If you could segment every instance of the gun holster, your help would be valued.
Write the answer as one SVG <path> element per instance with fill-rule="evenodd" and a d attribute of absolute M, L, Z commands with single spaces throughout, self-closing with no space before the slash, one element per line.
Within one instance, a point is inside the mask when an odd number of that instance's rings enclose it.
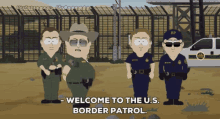
<path fill-rule="evenodd" d="M 92 86 L 93 80 L 92 78 L 89 78 L 88 82 L 87 79 L 82 79 L 82 82 L 83 86 L 87 89 Z"/>
<path fill-rule="evenodd" d="M 45 80 L 46 76 L 46 75 L 44 71 L 42 69 L 41 71 L 41 75 Z"/>
<path fill-rule="evenodd" d="M 62 75 L 62 68 L 57 68 L 59 69 L 55 69 L 55 75 Z"/>

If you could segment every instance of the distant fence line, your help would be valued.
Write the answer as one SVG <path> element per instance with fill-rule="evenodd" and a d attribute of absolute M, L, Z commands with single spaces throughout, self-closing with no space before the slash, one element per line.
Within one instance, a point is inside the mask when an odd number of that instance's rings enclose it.
<path fill-rule="evenodd" d="M 60 5 L 55 8 L 50 7 L 52 6 L 28 7 L 29 6 L 24 7 L 20 6 L 16 7 L 0 7 L 0 58 L 4 58 L 4 56 L 8 54 L 12 55 L 17 58 L 23 58 L 28 61 L 37 61 L 38 57 L 43 51 L 40 45 L 40 35 L 42 31 L 45 27 L 54 27 L 61 31 L 69 29 L 73 23 L 84 23 L 88 27 L 89 31 L 95 31 L 99 32 L 99 36 L 95 42 L 91 46 L 89 57 L 106 58 L 112 59 L 114 31 L 113 28 L 114 11 L 112 7 L 102 6 L 71 6 L 73 7 L 66 6 L 64 7 Z M 128 34 L 138 28 L 145 28 L 150 30 L 152 34 L 152 46 L 150 52 L 154 56 L 154 60 L 158 61 L 163 54 L 163 49 L 161 45 L 163 40 L 163 35 L 166 31 L 170 29 L 172 24 L 170 18 L 173 16 L 167 12 L 162 6 L 156 7 L 135 7 L 129 6 L 127 7 L 122 7 L 121 14 L 121 46 L 122 60 L 125 60 L 129 54 L 133 52 L 128 43 Z M 219 13 L 220 11 L 217 7 L 214 12 L 211 8 L 206 10 L 205 17 L 206 24 L 205 26 L 206 30 L 206 34 L 214 34 L 214 36 L 220 36 L 220 17 Z M 65 58 L 65 45 L 63 44 L 60 50 L 64 55 Z M 116 40 L 119 41 L 119 26 L 116 30 L 117 36 Z M 118 18 L 118 8 L 116 13 Z M 116 26 L 118 26 L 118 21 L 117 19 Z M 213 12 L 209 13 L 209 10 Z"/>
<path fill-rule="evenodd" d="M 47 9 L 45 10 L 51 9 L 55 9 L 51 6 L 37 6 L 23 5 L 18 5 L 17 4 L 16 9 L 35 9 L 40 10 Z"/>

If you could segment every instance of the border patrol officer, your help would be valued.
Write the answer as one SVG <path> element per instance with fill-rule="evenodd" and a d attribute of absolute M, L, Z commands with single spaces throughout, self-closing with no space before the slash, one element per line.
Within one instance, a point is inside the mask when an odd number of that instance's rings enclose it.
<path fill-rule="evenodd" d="M 55 28 L 49 27 L 44 29 L 41 36 L 41 40 L 40 42 L 42 47 L 44 51 L 40 56 L 37 63 L 38 67 L 40 67 L 43 80 L 44 90 L 45 94 L 44 95 L 45 99 L 40 102 L 43 103 L 51 103 L 49 102 L 56 103 L 61 103 L 61 102 L 58 98 L 59 83 L 61 79 L 61 77 L 62 69 L 61 71 L 62 65 L 62 58 L 61 54 L 57 52 L 61 44 L 61 40 L 59 38 L 59 33 Z"/>
<path fill-rule="evenodd" d="M 179 98 L 181 88 L 182 80 L 186 80 L 187 79 L 188 67 L 186 57 L 181 54 L 180 53 L 184 45 L 183 41 L 182 40 L 182 33 L 177 30 L 171 29 L 173 30 L 170 30 L 165 33 L 163 38 L 164 40 L 162 44 L 163 47 L 166 53 L 166 54 L 161 57 L 159 64 L 159 77 L 162 81 L 163 80 L 165 79 L 165 83 L 166 87 L 168 101 L 164 102 L 164 105 L 183 105 L 183 102 L 178 100 Z"/>
<path fill-rule="evenodd" d="M 148 93 L 148 88 L 150 80 L 153 79 L 154 75 L 154 70 L 155 64 L 152 58 L 152 55 L 148 53 L 148 51 L 151 47 L 151 39 L 150 41 L 151 33 L 146 29 L 136 29 L 135 31 L 131 33 L 131 38 L 132 38 L 129 42 L 129 44 L 133 50 L 134 52 L 128 56 L 125 62 L 126 62 L 127 73 L 127 77 L 129 80 L 132 76 L 133 87 L 134 93 L 134 97 L 140 97 L 142 98 L 142 102 L 145 103 L 144 100 L 145 97 L 147 103 L 148 96 L 147 91 Z"/>
<path fill-rule="evenodd" d="M 61 31 L 60 34 L 61 38 L 65 41 L 66 46 L 68 55 L 66 57 L 66 63 L 63 70 L 63 79 L 66 80 L 67 84 L 71 91 L 73 96 L 82 98 L 82 100 L 85 100 L 87 94 L 89 89 L 92 85 L 93 81 L 95 78 L 95 71 L 91 64 L 87 61 L 87 56 L 89 52 L 91 44 L 91 42 L 95 41 L 98 36 L 98 32 L 89 32 L 87 27 L 83 24 L 76 24 L 76 23 L 71 26 L 70 31 Z M 85 103 L 74 103 L 73 107 L 89 107 L 90 105 L 91 104 Z"/>

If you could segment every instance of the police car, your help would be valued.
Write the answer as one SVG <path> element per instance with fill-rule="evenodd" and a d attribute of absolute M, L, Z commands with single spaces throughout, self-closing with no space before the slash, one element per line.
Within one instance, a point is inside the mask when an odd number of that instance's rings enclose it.
<path fill-rule="evenodd" d="M 210 67 L 220 66 L 220 38 L 202 38 L 195 43 L 189 47 L 187 48 L 183 48 L 183 49 L 180 53 L 186 57 L 188 63 L 188 67 L 201 67 L 212 66 Z"/>

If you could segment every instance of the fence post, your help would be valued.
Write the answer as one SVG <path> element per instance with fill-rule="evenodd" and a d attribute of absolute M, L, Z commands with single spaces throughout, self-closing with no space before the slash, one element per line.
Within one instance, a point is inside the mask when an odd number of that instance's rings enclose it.
<path fill-rule="evenodd" d="M 38 10 L 36 9 L 34 10 L 37 12 L 38 16 L 38 21 L 39 19 L 38 24 L 38 28 L 39 26 L 38 33 L 39 34 L 38 37 L 39 41 L 38 42 L 38 53 L 40 57 L 41 51 L 41 47 L 40 43 L 41 37 L 40 38 L 41 34 L 41 16 Z"/>
<path fill-rule="evenodd" d="M 74 11 L 77 15 L 77 23 L 80 24 L 80 16 L 76 9 L 74 7 Z"/>
<path fill-rule="evenodd" d="M 154 16 L 152 12 L 149 8 L 150 7 L 145 6 L 145 7 L 149 12 L 151 15 L 151 33 L 152 37 L 151 40 L 152 38 L 152 42 L 151 53 L 154 58 Z"/>
<path fill-rule="evenodd" d="M 50 23 L 50 16 L 46 10 L 44 9 L 42 10 L 46 13 L 47 17 L 47 27 L 51 26 L 49 25 Z"/>
<path fill-rule="evenodd" d="M 91 10 L 94 15 L 95 15 L 94 18 L 94 27 L 96 32 L 99 32 L 99 15 L 93 6 L 91 6 Z M 95 39 L 94 46 L 94 56 L 95 58 L 99 57 L 99 35 L 96 41 Z"/>
<path fill-rule="evenodd" d="M 139 27 L 139 16 L 138 15 L 133 8 L 129 5 L 129 8 L 132 10 L 136 17 L 136 23 L 135 21 L 136 25 L 136 29 L 140 28 Z"/>
<path fill-rule="evenodd" d="M 220 11 L 220 8 L 219 8 L 214 17 L 214 32 L 216 38 L 217 36 L 217 17 Z"/>
<path fill-rule="evenodd" d="M 0 10 L 0 11 L 2 15 L 2 59 L 6 58 L 5 57 L 5 16 L 1 9 Z"/>
<path fill-rule="evenodd" d="M 11 6 L 16 13 L 18 18 L 18 50 L 17 48 L 18 52 L 18 60 L 20 60 L 20 27 L 21 25 L 20 20 L 20 16 L 18 12 L 14 6 L 12 4 Z"/>

